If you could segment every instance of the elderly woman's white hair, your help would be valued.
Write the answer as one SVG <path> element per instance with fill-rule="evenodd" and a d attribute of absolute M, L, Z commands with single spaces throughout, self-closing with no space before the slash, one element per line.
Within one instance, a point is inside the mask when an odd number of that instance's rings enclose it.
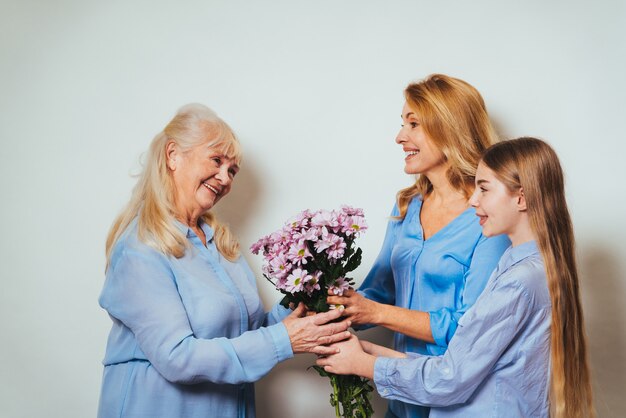
<path fill-rule="evenodd" d="M 107 237 L 106 247 L 107 265 L 116 242 L 134 218 L 138 217 L 138 233 L 139 239 L 162 253 L 179 258 L 183 256 L 189 242 L 175 224 L 174 195 L 174 186 L 172 177 L 166 165 L 166 147 L 169 142 L 175 142 L 184 152 L 200 145 L 208 146 L 220 151 L 224 156 L 234 159 L 239 165 L 241 158 L 241 151 L 239 143 L 232 129 L 209 108 L 200 104 L 189 104 L 182 107 L 164 129 L 152 141 L 147 154 L 145 164 L 128 204 L 114 222 Z M 239 245 L 226 227 L 218 222 L 210 212 L 202 217 L 214 230 L 214 237 L 217 248 L 223 256 L 232 261 L 239 257 Z"/>

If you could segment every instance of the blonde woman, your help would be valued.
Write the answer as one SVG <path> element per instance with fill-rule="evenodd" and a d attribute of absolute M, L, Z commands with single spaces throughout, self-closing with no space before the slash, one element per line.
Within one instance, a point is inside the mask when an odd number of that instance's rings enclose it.
<path fill-rule="evenodd" d="M 226 227 L 217 222 L 209 210 L 230 191 L 241 160 L 239 144 L 230 127 L 203 105 L 188 105 L 182 108 L 150 145 L 145 167 L 128 204 L 111 228 L 106 245 L 107 262 L 106 279 L 99 301 L 113 321 L 104 360 L 104 369 L 98 418 L 181 417 L 255 417 L 253 383 L 278 363 L 298 353 L 309 352 L 321 355 L 333 353 L 336 349 L 319 346 L 348 337 L 348 321 L 326 324 L 339 316 L 340 312 L 332 312 L 306 317 L 304 307 L 300 306 L 280 323 L 276 315 L 265 315 L 256 287 L 255 277 L 239 253 L 239 246 Z"/>
<path fill-rule="evenodd" d="M 327 302 L 345 306 L 345 315 L 356 325 L 373 324 L 394 330 L 394 349 L 403 352 L 436 355 L 442 355 L 457 328 L 458 321 L 480 295 L 492 270 L 509 243 L 506 237 L 488 238 L 484 236 L 469 200 L 472 191 L 476 166 L 482 152 L 496 140 L 481 94 L 467 82 L 441 74 L 434 74 L 417 83 L 410 84 L 405 91 L 405 103 L 402 112 L 402 127 L 395 140 L 405 153 L 404 172 L 417 176 L 416 184 L 399 192 L 379 257 L 357 292 L 348 292 L 345 297 L 331 296 Z M 392 399 L 387 417 L 412 418 L 428 416 L 428 408 Z"/>
<path fill-rule="evenodd" d="M 513 244 L 504 254 L 481 296 L 460 320 L 458 328 L 443 357 L 401 353 L 365 342 L 360 345 L 355 337 L 345 343 L 338 343 L 341 353 L 318 361 L 328 372 L 354 374 L 373 378 L 382 397 L 431 406 L 430 417 L 521 417 L 585 418 L 594 416 L 577 270 L 575 259 L 573 230 L 565 199 L 563 175 L 556 152 L 543 141 L 532 138 L 522 138 L 496 144 L 485 152 L 477 171 L 476 189 L 471 200 L 486 236 L 506 234 Z"/>

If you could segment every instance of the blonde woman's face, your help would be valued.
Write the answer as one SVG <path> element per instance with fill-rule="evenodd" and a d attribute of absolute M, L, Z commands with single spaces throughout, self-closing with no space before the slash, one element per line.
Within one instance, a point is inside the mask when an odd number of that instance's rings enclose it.
<path fill-rule="evenodd" d="M 205 145 L 200 145 L 184 152 L 176 151 L 168 156 L 170 167 L 174 181 L 176 197 L 176 205 L 179 211 L 184 211 L 180 215 L 192 214 L 198 216 L 207 212 L 223 197 L 229 192 L 234 178 L 239 169 L 235 161 L 223 155 L 218 151 Z"/>
<path fill-rule="evenodd" d="M 405 166 L 404 171 L 408 174 L 420 174 L 428 176 L 429 173 L 446 167 L 444 155 L 433 142 L 429 136 L 425 133 L 420 120 L 420 115 L 405 103 L 402 112 L 402 126 L 396 138 L 396 143 L 402 146 L 405 156 Z"/>

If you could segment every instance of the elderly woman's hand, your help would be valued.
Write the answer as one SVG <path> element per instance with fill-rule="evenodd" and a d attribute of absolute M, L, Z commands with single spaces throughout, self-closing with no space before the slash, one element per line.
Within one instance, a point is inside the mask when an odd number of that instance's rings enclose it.
<path fill-rule="evenodd" d="M 374 324 L 378 324 L 381 305 L 364 297 L 353 289 L 349 289 L 344 292 L 342 296 L 336 296 L 330 292 L 326 302 L 330 305 L 343 305 L 345 309 L 343 315 L 351 321 L 353 325 Z"/>
<path fill-rule="evenodd" d="M 328 347 L 327 345 L 349 338 L 351 334 L 347 330 L 352 323 L 346 319 L 340 322 L 328 323 L 342 316 L 342 310 L 339 309 L 313 315 L 306 316 L 306 306 L 301 302 L 296 309 L 288 316 L 283 321 L 288 333 L 292 347 L 293 353 L 311 353 L 321 355 L 327 355 L 335 353 L 339 350 L 335 347 Z"/>

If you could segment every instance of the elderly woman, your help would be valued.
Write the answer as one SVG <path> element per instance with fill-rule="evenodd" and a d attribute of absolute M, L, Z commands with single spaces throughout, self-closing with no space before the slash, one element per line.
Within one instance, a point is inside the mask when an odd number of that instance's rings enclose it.
<path fill-rule="evenodd" d="M 278 363 L 298 353 L 332 354 L 336 350 L 322 345 L 348 338 L 348 321 L 326 324 L 340 316 L 339 310 L 307 317 L 302 305 L 279 323 L 277 315 L 265 314 L 257 291 L 254 275 L 239 252 L 238 245 L 226 227 L 217 222 L 209 210 L 228 193 L 239 168 L 240 150 L 238 142 L 229 126 L 203 105 L 186 105 L 151 143 L 144 170 L 127 206 L 114 223 L 108 235 L 106 280 L 99 301 L 113 321 L 104 360 L 104 370 L 98 417 L 255 417 L 253 384 Z"/>

